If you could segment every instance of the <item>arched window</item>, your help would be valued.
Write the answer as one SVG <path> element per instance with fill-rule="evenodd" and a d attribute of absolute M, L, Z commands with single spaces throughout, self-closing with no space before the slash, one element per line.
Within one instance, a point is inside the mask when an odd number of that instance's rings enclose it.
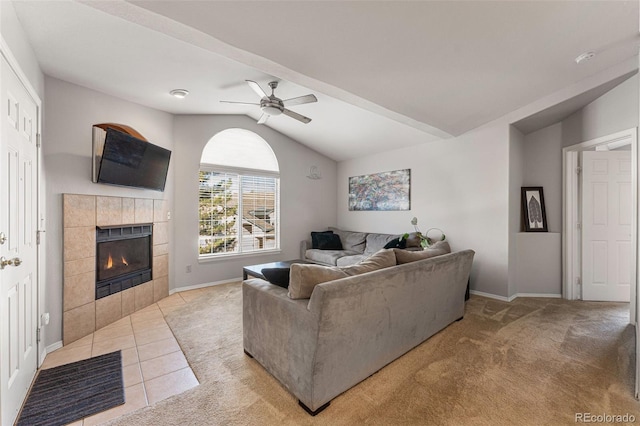
<path fill-rule="evenodd" d="M 212 137 L 202 151 L 199 178 L 199 257 L 217 257 L 275 250 L 279 250 L 279 169 L 277 159 L 268 143 L 258 135 L 248 130 L 234 128 L 225 130 Z"/>

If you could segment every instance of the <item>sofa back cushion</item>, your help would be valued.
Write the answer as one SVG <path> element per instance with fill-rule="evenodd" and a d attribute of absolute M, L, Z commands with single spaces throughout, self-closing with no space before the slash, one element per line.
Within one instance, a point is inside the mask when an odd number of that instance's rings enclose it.
<path fill-rule="evenodd" d="M 351 276 L 357 275 L 373 271 L 397 265 L 396 264 L 396 257 L 393 250 L 387 249 L 382 249 L 371 256 L 358 263 L 357 264 L 340 268 L 344 272 L 348 275 Z"/>
<path fill-rule="evenodd" d="M 344 250 L 350 251 L 358 253 L 364 253 L 367 233 L 359 232 L 346 231 L 331 227 L 328 228 L 335 234 L 339 235 Z"/>
<path fill-rule="evenodd" d="M 447 241 L 440 241 L 421 251 L 410 251 L 399 249 L 392 249 L 395 253 L 396 259 L 398 265 L 412 262 L 450 253 L 451 253 L 451 249 Z"/>
<path fill-rule="evenodd" d="M 315 286 L 321 283 L 348 277 L 348 275 L 339 268 L 332 266 L 326 266 L 311 264 L 298 264 L 296 263 L 291 265 L 290 272 L 289 289 L 288 296 L 292 299 L 306 299 L 310 298 Z"/>
<path fill-rule="evenodd" d="M 366 238 L 366 247 L 364 253 L 368 255 L 371 255 L 375 253 L 384 248 L 385 245 L 394 239 L 399 237 L 397 236 L 399 235 L 387 234 L 369 233 Z"/>

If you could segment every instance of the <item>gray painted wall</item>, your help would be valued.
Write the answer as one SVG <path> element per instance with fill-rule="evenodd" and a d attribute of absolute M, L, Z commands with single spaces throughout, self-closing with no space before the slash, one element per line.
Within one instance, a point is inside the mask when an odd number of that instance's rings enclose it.
<path fill-rule="evenodd" d="M 45 93 L 43 139 L 42 145 L 46 192 L 46 278 L 45 282 L 46 300 L 45 310 L 51 313 L 51 321 L 46 331 L 45 345 L 50 345 L 62 339 L 63 264 L 62 253 L 62 193 L 71 193 L 142 198 L 167 199 L 171 211 L 173 207 L 175 157 L 173 138 L 173 116 L 165 113 L 50 77 L 45 78 Z M 151 142 L 173 151 L 165 192 L 119 187 L 92 183 L 91 178 L 92 124 L 111 122 L 130 125 Z M 174 282 L 173 273 L 170 267 L 169 276 L 170 285 Z M 170 259 L 174 256 L 173 243 L 170 247 Z M 172 229 L 170 225 L 170 241 L 173 241 Z"/>
<path fill-rule="evenodd" d="M 518 292 L 517 279 L 517 245 L 516 238 L 521 229 L 521 187 L 524 186 L 524 161 L 525 157 L 524 153 L 525 137 L 518 129 L 511 125 L 509 128 L 510 133 L 509 142 L 509 271 L 508 298 L 514 295 Z"/>
<path fill-rule="evenodd" d="M 523 170 L 523 186 L 543 186 L 546 211 L 549 233 L 562 233 L 562 148 L 610 134 L 638 126 L 638 76 L 635 75 L 562 121 L 528 134 L 524 137 L 522 166 Z M 550 276 L 554 280 L 531 280 L 522 278 L 527 275 L 520 271 L 515 276 L 510 274 L 510 279 L 520 277 L 520 281 L 509 285 L 517 293 L 562 294 L 561 274 L 554 272 Z M 553 266 L 545 257 L 536 257 L 529 260 L 527 267 L 540 270 L 544 269 L 556 271 L 558 262 L 553 262 Z M 520 238 L 515 247 L 522 251 L 531 251 L 531 244 L 540 244 L 542 237 L 532 238 Z M 548 250 L 546 254 L 555 253 L 561 257 L 561 252 L 558 241 L 559 236 L 549 234 L 547 244 Z M 518 265 L 510 255 L 510 270 Z M 519 160 L 512 158 L 514 168 Z M 518 259 L 522 258 L 521 253 L 515 253 Z"/>
<path fill-rule="evenodd" d="M 0 33 L 10 49 L 12 54 L 18 62 L 22 71 L 26 76 L 42 101 L 44 94 L 44 75 L 40 69 L 36 56 L 31 47 L 19 21 L 12 2 L 8 1 L 0 1 Z"/>
<path fill-rule="evenodd" d="M 409 220 L 417 216 L 420 229 L 424 232 L 435 226 L 445 232 L 453 250 L 472 249 L 476 251 L 471 281 L 471 289 L 505 297 L 508 293 L 508 275 L 509 151 L 509 126 L 503 122 L 477 129 L 459 137 L 396 150 L 339 163 L 337 187 L 338 201 L 338 227 L 349 230 L 402 234 L 413 230 Z M 348 210 L 348 177 L 394 170 L 411 168 L 411 211 L 386 212 L 376 211 L 368 212 Z"/>
<path fill-rule="evenodd" d="M 310 231 L 322 229 L 336 224 L 336 162 L 265 126 L 256 124 L 255 120 L 245 116 L 199 115 L 195 116 L 176 116 L 174 123 L 174 139 L 176 143 L 175 165 L 176 169 L 176 190 L 174 224 L 175 236 L 175 255 L 171 258 L 176 280 L 173 288 L 196 286 L 201 284 L 241 278 L 243 265 L 271 262 L 279 260 L 299 258 L 299 246 L 301 241 L 310 238 Z M 198 172 L 202 151 L 207 142 L 217 133 L 228 128 L 241 128 L 255 132 L 269 143 L 278 160 L 280 171 L 281 209 L 281 254 L 258 255 L 198 263 Z M 309 168 L 316 165 L 323 176 L 320 180 L 308 180 Z M 186 265 L 191 265 L 191 273 L 186 272 Z"/>
<path fill-rule="evenodd" d="M 525 136 L 524 144 L 523 175 L 523 186 L 543 186 L 545 206 L 549 232 L 561 232 L 562 226 L 562 123 L 557 123 Z"/>
<path fill-rule="evenodd" d="M 638 100 L 638 75 L 636 74 L 610 91 L 562 121 L 562 142 L 565 147 L 638 126 L 639 115 Z"/>

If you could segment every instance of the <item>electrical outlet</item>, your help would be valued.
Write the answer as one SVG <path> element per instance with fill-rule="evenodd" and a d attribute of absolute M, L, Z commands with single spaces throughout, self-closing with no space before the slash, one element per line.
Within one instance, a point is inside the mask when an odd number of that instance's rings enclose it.
<path fill-rule="evenodd" d="M 191 273 L 192 271 L 192 265 L 186 265 L 186 273 Z"/>
<path fill-rule="evenodd" d="M 171 220 L 171 213 L 169 210 L 167 213 L 167 220 Z"/>
<path fill-rule="evenodd" d="M 48 325 L 50 321 L 50 314 L 48 313 L 43 313 L 41 317 L 41 324 L 44 325 Z"/>

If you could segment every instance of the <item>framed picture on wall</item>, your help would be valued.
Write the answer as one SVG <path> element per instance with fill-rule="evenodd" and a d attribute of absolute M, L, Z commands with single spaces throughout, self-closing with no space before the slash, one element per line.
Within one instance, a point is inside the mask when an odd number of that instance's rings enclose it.
<path fill-rule="evenodd" d="M 411 170 L 409 169 L 391 171 L 359 176 L 349 177 L 349 196 L 348 205 L 350 211 L 405 211 L 410 210 L 410 192 Z"/>
<path fill-rule="evenodd" d="M 526 232 L 548 232 L 544 198 L 542 187 L 522 187 L 521 190 L 522 205 L 525 229 Z"/>

